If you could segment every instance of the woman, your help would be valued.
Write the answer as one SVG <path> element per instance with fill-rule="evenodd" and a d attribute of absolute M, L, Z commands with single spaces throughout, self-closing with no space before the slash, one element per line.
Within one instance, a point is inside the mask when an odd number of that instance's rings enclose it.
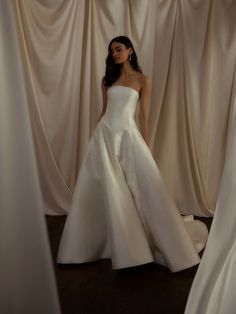
<path fill-rule="evenodd" d="M 207 236 L 207 230 L 204 224 L 197 221 L 190 221 L 186 227 L 177 209 L 167 193 L 158 169 L 147 146 L 148 140 L 148 109 L 151 92 L 151 86 L 150 79 L 143 74 L 139 66 L 134 48 L 130 40 L 123 35 L 110 40 L 106 62 L 106 73 L 102 81 L 103 107 L 99 123 L 90 141 L 87 153 L 81 168 L 74 192 L 71 209 L 66 222 L 61 241 L 58 256 L 58 263 L 80 263 L 92 261 L 102 258 L 110 258 L 114 269 L 129 267 L 154 262 L 167 266 L 174 272 L 196 265 L 200 260 L 197 252 L 204 247 Z M 139 119 L 141 135 L 134 120 L 135 114 L 138 103 L 140 103 Z M 191 239 L 190 233 L 194 230 L 195 245 Z"/>

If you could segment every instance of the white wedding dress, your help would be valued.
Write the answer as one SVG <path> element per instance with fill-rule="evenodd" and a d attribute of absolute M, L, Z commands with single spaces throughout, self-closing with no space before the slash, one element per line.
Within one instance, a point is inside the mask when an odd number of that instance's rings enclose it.
<path fill-rule="evenodd" d="M 200 261 L 198 253 L 205 245 L 208 234 L 206 226 L 199 221 L 184 221 L 168 194 L 159 171 L 148 147 L 142 137 L 135 122 L 134 118 L 140 94 L 134 89 L 129 87 L 116 85 L 109 88 L 107 94 L 107 111 L 99 123 L 92 137 L 78 177 L 73 197 L 71 210 L 67 218 L 60 244 L 58 256 L 58 263 L 81 263 L 93 261 L 102 258 L 111 258 L 113 268 L 118 269 L 153 262 L 164 265 L 174 272 L 196 265 Z"/>

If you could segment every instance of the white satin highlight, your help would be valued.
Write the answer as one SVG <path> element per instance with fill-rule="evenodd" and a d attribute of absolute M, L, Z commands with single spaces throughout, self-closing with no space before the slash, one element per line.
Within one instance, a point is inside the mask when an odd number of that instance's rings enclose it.
<path fill-rule="evenodd" d="M 100 81 L 104 74 L 107 49 L 110 40 L 117 35 L 126 35 L 130 37 L 138 55 L 140 64 L 144 72 L 151 77 L 153 86 L 150 107 L 150 126 L 149 131 L 153 156 L 157 163 L 168 191 L 184 215 L 213 216 L 224 164 L 231 98 L 236 46 L 236 1 L 230 0 L 70 0 L 59 0 L 11 0 L 14 4 L 18 33 L 20 39 L 29 107 L 35 146 L 37 150 L 37 160 L 46 213 L 54 215 L 66 214 L 69 210 L 78 172 L 101 111 L 102 103 Z"/>
<path fill-rule="evenodd" d="M 1 0 L 0 5 L 0 314 L 59 314 L 60 310 L 48 239 L 43 207 L 42 195 L 41 195 L 37 170 L 25 89 L 23 78 L 14 18 L 10 0 Z"/>
<path fill-rule="evenodd" d="M 97 127 L 90 141 L 88 150 L 80 171 L 73 197 L 71 209 L 66 222 L 61 241 L 58 256 L 58 263 L 80 263 L 92 261 L 102 258 L 110 258 L 112 262 L 112 267 L 116 269 L 143 264 L 154 261 L 168 267 L 173 271 L 178 271 L 192 266 L 199 263 L 200 259 L 197 253 L 204 247 L 207 236 L 207 230 L 204 224 L 197 221 L 184 222 L 170 198 L 163 184 L 162 178 L 155 162 L 135 123 L 134 117 L 139 99 L 139 93 L 132 88 L 121 86 L 113 86 L 108 89 L 108 99 L 107 110 Z M 189 233 L 188 228 L 192 229 Z"/>
<path fill-rule="evenodd" d="M 236 97 L 231 112 L 231 121 L 226 159 L 216 211 L 210 233 L 208 242 L 200 265 L 192 285 L 185 312 L 185 314 L 235 314 L 236 310 L 236 299 L 235 297 L 236 285 L 236 198 Z M 236 93 L 236 84 L 234 90 Z"/>

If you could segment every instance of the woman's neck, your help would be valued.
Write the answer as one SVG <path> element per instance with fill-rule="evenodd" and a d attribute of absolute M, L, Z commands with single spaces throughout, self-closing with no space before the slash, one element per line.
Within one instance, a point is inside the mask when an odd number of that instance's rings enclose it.
<path fill-rule="evenodd" d="M 133 76 L 134 72 L 135 72 L 129 62 L 128 61 L 124 63 L 123 63 L 121 67 L 121 77 L 126 78 L 130 78 L 128 77 Z"/>

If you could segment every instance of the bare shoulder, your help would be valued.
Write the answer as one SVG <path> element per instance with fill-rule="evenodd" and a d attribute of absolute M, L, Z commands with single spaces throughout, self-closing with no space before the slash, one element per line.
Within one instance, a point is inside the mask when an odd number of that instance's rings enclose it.
<path fill-rule="evenodd" d="M 105 86 L 105 79 L 106 78 L 102 77 L 101 82 L 101 87 L 103 91 L 106 91 L 107 90 L 107 86 Z"/>
<path fill-rule="evenodd" d="M 141 90 L 151 90 L 151 82 L 152 82 L 150 77 L 142 73 L 140 73 L 140 80 Z"/>
<path fill-rule="evenodd" d="M 144 86 L 148 87 L 146 86 L 151 86 L 151 78 L 148 76 L 142 73 L 141 77 L 141 81 L 142 87 L 146 87 Z"/>

